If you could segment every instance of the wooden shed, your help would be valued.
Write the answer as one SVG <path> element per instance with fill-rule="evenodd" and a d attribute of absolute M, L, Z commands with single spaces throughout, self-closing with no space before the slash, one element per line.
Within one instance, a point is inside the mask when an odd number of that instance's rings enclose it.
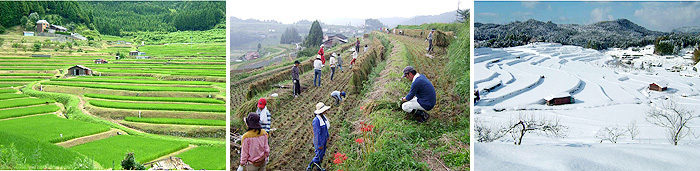
<path fill-rule="evenodd" d="M 565 93 L 556 94 L 550 95 L 544 98 L 545 102 L 546 100 L 546 105 L 552 106 L 555 105 L 570 104 L 574 103 L 574 99 L 570 94 L 565 92 Z"/>
<path fill-rule="evenodd" d="M 89 68 L 85 67 L 81 65 L 77 65 L 68 69 L 68 73 L 66 74 L 73 76 L 81 76 L 92 75 L 92 70 Z"/>
<path fill-rule="evenodd" d="M 659 81 L 653 82 L 649 85 L 649 90 L 650 90 L 661 91 L 659 92 L 667 90 L 668 84 L 668 82 L 661 80 L 663 81 Z"/>
<path fill-rule="evenodd" d="M 49 27 L 49 23 L 45 20 L 38 20 L 36 24 L 36 32 L 40 32 L 38 33 L 45 32 Z"/>

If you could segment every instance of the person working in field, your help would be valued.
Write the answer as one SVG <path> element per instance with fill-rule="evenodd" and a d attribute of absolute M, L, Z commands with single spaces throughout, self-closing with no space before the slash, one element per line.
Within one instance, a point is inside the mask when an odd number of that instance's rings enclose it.
<path fill-rule="evenodd" d="M 266 99 L 262 98 L 261 98 L 258 100 L 257 107 L 256 115 L 257 113 L 260 117 L 260 123 L 265 131 L 269 133 L 271 128 L 271 123 L 272 119 L 270 111 L 267 108 L 266 103 Z"/>
<path fill-rule="evenodd" d="M 356 60 L 358 55 L 357 52 L 358 51 L 356 51 L 352 53 L 353 58 L 350 63 L 350 67 L 349 67 L 351 70 Z"/>
<path fill-rule="evenodd" d="M 316 53 L 321 56 L 321 60 L 322 64 L 326 65 L 325 64 L 326 60 L 325 61 L 324 50 L 324 44 L 321 44 L 320 47 L 319 51 Z"/>
<path fill-rule="evenodd" d="M 429 46 L 427 52 L 428 53 L 434 52 L 433 51 L 433 43 L 432 45 L 433 40 L 433 36 L 435 29 L 433 28 L 428 35 L 427 39 Z"/>
<path fill-rule="evenodd" d="M 300 71 L 299 67 L 300 63 L 299 61 L 295 61 L 294 64 L 293 68 L 292 66 L 292 71 L 293 89 L 293 94 L 295 98 L 299 96 L 297 95 L 300 95 L 300 89 L 301 91 L 299 79 Z"/>
<path fill-rule="evenodd" d="M 328 65 L 330 65 L 331 73 L 330 80 L 333 81 L 335 70 L 337 64 L 336 53 L 332 53 L 330 60 L 330 64 Z"/>
<path fill-rule="evenodd" d="M 246 119 L 246 123 L 248 127 L 247 133 L 244 133 L 241 139 L 241 155 L 239 164 L 238 171 L 243 171 L 244 166 L 248 171 L 264 171 L 267 163 L 267 158 L 269 157 L 270 149 L 268 143 L 268 132 L 261 130 L 260 118 L 258 114 L 251 112 Z"/>
<path fill-rule="evenodd" d="M 337 64 L 338 62 L 337 66 L 341 71 L 342 73 L 343 71 L 342 66 L 343 62 L 341 54 L 338 54 L 337 59 L 338 60 Z"/>
<path fill-rule="evenodd" d="M 346 95 L 346 93 L 344 91 L 342 92 L 335 90 L 337 91 L 333 91 L 330 95 L 335 99 L 335 105 L 339 105 L 339 103 L 343 101 L 343 99 Z"/>
<path fill-rule="evenodd" d="M 325 115 L 327 111 L 331 107 L 324 105 L 321 101 L 315 105 L 316 109 L 314 112 L 314 118 L 312 122 L 312 129 L 314 137 L 313 140 L 315 156 L 314 157 L 307 168 L 307 170 L 311 170 L 312 167 L 315 163 L 319 167 L 321 166 L 326 150 L 326 146 L 329 139 L 329 128 L 330 126 L 328 120 Z"/>
<path fill-rule="evenodd" d="M 314 69 L 314 86 L 321 87 L 321 70 L 323 66 L 324 66 L 322 61 L 321 60 L 322 57 L 319 55 L 317 55 L 317 56 L 313 63 Z"/>
<path fill-rule="evenodd" d="M 368 48 L 368 45 L 365 45 L 364 47 L 364 51 L 362 52 L 367 52 Z"/>
<path fill-rule="evenodd" d="M 431 110 L 435 106 L 436 102 L 436 94 L 435 89 L 432 83 L 428 80 L 426 76 L 419 74 L 412 66 L 408 66 L 404 68 L 402 77 L 405 77 L 412 81 L 410 91 L 406 96 L 400 99 L 406 103 L 402 103 L 402 109 L 417 118 L 418 122 L 423 122 L 429 118 L 429 115 L 425 112 Z"/>
<path fill-rule="evenodd" d="M 359 38 L 357 38 L 355 48 L 356 51 L 359 51 L 360 46 L 360 42 Z"/>

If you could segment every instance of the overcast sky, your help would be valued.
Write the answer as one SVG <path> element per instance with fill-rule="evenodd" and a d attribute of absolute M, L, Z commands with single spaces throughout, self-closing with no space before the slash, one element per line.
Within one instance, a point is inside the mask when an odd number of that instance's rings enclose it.
<path fill-rule="evenodd" d="M 322 22 L 341 18 L 360 18 L 358 19 L 375 18 L 403 17 L 408 18 L 423 15 L 436 15 L 447 12 L 456 10 L 459 2 L 460 9 L 470 9 L 473 5 L 473 1 L 467 0 L 424 0 L 420 1 L 410 0 L 240 0 L 234 1 L 227 1 L 227 15 L 242 19 L 275 20 L 286 24 L 290 24 L 304 19 L 312 21 L 317 19 Z"/>
<path fill-rule="evenodd" d="M 648 29 L 658 31 L 671 31 L 672 29 L 689 26 L 700 26 L 700 2 L 536 2 L 532 1 L 526 2 L 493 2 L 477 1 L 474 5 L 473 11 L 475 22 L 505 24 L 514 21 L 525 21 L 529 19 L 534 19 L 542 21 L 551 21 L 558 24 L 589 24 L 602 21 L 608 21 L 625 18 Z"/>

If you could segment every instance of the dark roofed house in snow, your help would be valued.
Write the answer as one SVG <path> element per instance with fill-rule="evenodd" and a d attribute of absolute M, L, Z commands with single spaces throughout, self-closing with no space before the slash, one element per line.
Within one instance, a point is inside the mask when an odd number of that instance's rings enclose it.
<path fill-rule="evenodd" d="M 555 105 L 570 104 L 574 103 L 574 99 L 570 94 L 565 92 L 566 93 L 562 93 L 554 95 L 550 95 L 544 98 L 545 102 L 546 100 L 546 105 L 552 106 Z"/>
<path fill-rule="evenodd" d="M 68 69 L 68 73 L 66 74 L 73 76 L 81 76 L 92 75 L 92 70 L 89 68 L 85 67 L 81 65 L 77 65 Z"/>
<path fill-rule="evenodd" d="M 653 82 L 649 85 L 649 90 L 650 90 L 661 91 L 659 92 L 667 90 L 668 84 L 668 82 L 661 80 L 663 81 L 659 81 Z"/>

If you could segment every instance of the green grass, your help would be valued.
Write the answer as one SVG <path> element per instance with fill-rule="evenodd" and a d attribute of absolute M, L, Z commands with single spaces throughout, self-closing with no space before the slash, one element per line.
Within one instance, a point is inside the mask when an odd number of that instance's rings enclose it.
<path fill-rule="evenodd" d="M 12 83 L 0 83 L 0 88 L 4 88 L 15 87 L 21 86 L 24 84 Z"/>
<path fill-rule="evenodd" d="M 0 94 L 5 93 L 15 93 L 19 91 L 15 89 L 14 89 L 0 89 Z"/>
<path fill-rule="evenodd" d="M 85 97 L 104 99 L 120 100 L 137 101 L 149 101 L 172 102 L 182 102 L 201 103 L 224 104 L 226 103 L 223 101 L 218 100 L 209 98 L 196 98 L 174 97 L 155 97 L 133 96 L 119 96 L 115 95 L 97 94 L 89 94 L 84 94 Z"/>
<path fill-rule="evenodd" d="M 29 97 L 29 96 L 22 94 L 0 94 L 0 100 L 14 99 L 19 98 Z"/>
<path fill-rule="evenodd" d="M 115 102 L 111 101 L 91 100 L 90 99 L 89 103 L 94 106 L 100 107 L 111 108 L 126 109 L 149 110 L 164 110 L 185 111 L 189 111 L 212 112 L 226 112 L 226 107 L 223 105 L 216 105 L 182 104 L 165 104 L 151 103 L 145 104 L 135 103 Z"/>
<path fill-rule="evenodd" d="M 191 167 L 196 170 L 204 169 L 209 170 L 226 170 L 226 148 L 222 146 L 202 146 L 189 150 L 175 156 L 182 158 L 183 161 Z"/>
<path fill-rule="evenodd" d="M 5 149 L 10 149 L 11 146 L 18 151 L 20 157 L 26 159 L 25 164 L 31 166 L 24 169 L 43 170 L 43 166 L 60 166 L 64 168 L 74 163 L 76 159 L 84 157 L 82 154 L 47 142 L 37 140 L 29 137 L 17 135 L 16 133 L 2 132 L 8 130 L 0 130 L 0 150 Z M 1 165 L 0 169 L 7 169 L 2 166 Z"/>
<path fill-rule="evenodd" d="M 38 81 L 43 79 L 0 79 L 0 82 L 25 82 Z"/>
<path fill-rule="evenodd" d="M 103 132 L 108 131 L 109 127 L 102 125 L 61 118 L 55 115 L 42 115 L 36 116 L 0 121 L 0 130 L 11 130 L 16 134 L 34 138 L 41 141 L 53 143 L 62 142 L 71 139 Z"/>
<path fill-rule="evenodd" d="M 99 76 L 97 77 L 90 77 L 93 79 L 122 79 L 139 80 L 153 80 L 158 79 L 153 77 L 139 76 Z"/>
<path fill-rule="evenodd" d="M 60 86 L 83 87 L 89 88 L 106 89 L 118 90 L 141 91 L 165 91 L 188 92 L 219 92 L 219 90 L 214 88 L 189 87 L 168 87 L 146 86 L 141 86 L 119 85 L 95 84 L 74 83 L 54 82 L 44 82 L 43 85 L 56 85 Z"/>
<path fill-rule="evenodd" d="M 120 135 L 80 145 L 70 148 L 71 149 L 87 156 L 92 157 L 105 168 L 112 168 L 112 164 L 114 163 L 114 170 L 121 170 L 121 160 L 125 157 L 127 153 L 133 152 L 136 159 L 139 163 L 144 163 L 187 147 L 189 145 L 183 142 L 171 141 L 158 139 L 146 138 L 138 136 L 126 135 Z"/>
<path fill-rule="evenodd" d="M 53 112 L 60 110 L 60 109 L 61 108 L 56 105 L 44 105 L 40 106 L 36 106 L 23 108 L 19 108 L 4 110 L 0 110 L 0 119 L 11 118 L 15 117 L 31 115 L 36 114 L 50 113 Z"/>
<path fill-rule="evenodd" d="M 52 76 L 55 74 L 50 74 L 46 73 L 48 74 L 36 73 L 18 73 L 16 74 L 0 74 L 0 76 Z"/>
<path fill-rule="evenodd" d="M 29 98 L 23 98 L 19 99 L 0 100 L 0 109 L 25 106 L 35 105 L 49 103 L 54 103 L 55 101 L 49 99 Z"/>
<path fill-rule="evenodd" d="M 74 79 L 50 79 L 51 81 L 70 82 L 91 82 L 110 83 L 114 83 L 135 84 L 166 84 L 187 85 L 209 85 L 213 84 L 212 82 L 194 81 L 169 81 L 147 80 L 138 80 L 116 79 L 102 79 L 82 78 L 78 78 Z"/>
<path fill-rule="evenodd" d="M 218 120 L 196 119 L 188 119 L 166 118 L 146 118 L 130 117 L 126 117 L 124 120 L 132 122 L 141 122 L 145 123 L 162 124 L 167 124 L 188 125 L 195 125 L 216 126 L 226 126 L 226 121 L 224 120 Z"/>

